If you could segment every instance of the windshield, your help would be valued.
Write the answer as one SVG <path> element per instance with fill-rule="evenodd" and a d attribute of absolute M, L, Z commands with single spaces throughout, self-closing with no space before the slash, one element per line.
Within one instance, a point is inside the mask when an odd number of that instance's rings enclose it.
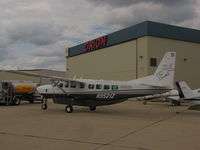
<path fill-rule="evenodd" d="M 58 85 L 60 81 L 54 81 L 52 85 L 53 85 L 53 87 L 57 86 Z"/>

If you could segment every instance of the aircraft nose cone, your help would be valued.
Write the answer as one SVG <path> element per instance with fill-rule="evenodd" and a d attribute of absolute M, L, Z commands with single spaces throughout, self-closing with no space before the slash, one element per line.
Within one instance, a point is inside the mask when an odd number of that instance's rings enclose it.
<path fill-rule="evenodd" d="M 43 86 L 39 86 L 38 88 L 37 86 L 37 92 L 39 93 L 43 93 L 44 91 L 44 87 Z"/>
<path fill-rule="evenodd" d="M 48 93 L 50 89 L 50 86 L 46 85 L 41 86 L 37 87 L 37 89 L 38 93 L 42 94 L 43 93 Z"/>

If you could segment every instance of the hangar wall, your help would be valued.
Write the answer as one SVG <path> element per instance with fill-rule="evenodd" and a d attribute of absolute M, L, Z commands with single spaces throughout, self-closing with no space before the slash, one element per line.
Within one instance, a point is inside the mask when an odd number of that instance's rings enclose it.
<path fill-rule="evenodd" d="M 137 51 L 136 40 L 132 41 L 105 48 L 102 49 L 98 51 L 94 51 L 89 53 L 84 54 L 73 57 L 69 57 L 67 61 L 68 61 L 68 67 L 67 76 L 72 77 L 75 75 L 78 77 L 84 76 L 82 77 L 87 78 L 95 79 L 114 80 L 128 80 L 136 78 L 136 61 L 137 63 L 136 58 Z"/>
<path fill-rule="evenodd" d="M 155 37 L 151 36 L 145 36 L 140 38 L 113 46 L 105 48 L 100 50 L 87 53 L 68 58 L 68 66 L 67 77 L 81 77 L 93 79 L 118 80 L 129 80 L 153 74 L 157 67 L 157 66 L 154 67 L 150 66 L 150 58 L 157 58 L 157 65 L 159 64 L 166 51 L 177 51 L 176 68 L 175 77 L 175 81 L 179 81 L 183 80 L 187 82 L 193 88 L 199 88 L 199 82 L 198 82 L 200 75 L 200 70 L 194 68 L 195 64 L 200 64 L 200 58 L 199 60 L 200 52 L 200 43 L 195 43 L 183 41 L 164 38 Z"/>
<path fill-rule="evenodd" d="M 170 25 L 148 21 L 146 21 L 124 29 L 123 29 L 96 39 L 77 45 L 68 49 L 69 50 L 69 54 L 67 58 L 67 71 L 66 75 L 69 77 L 74 77 L 72 76 L 94 79 L 117 80 L 129 80 L 146 76 L 150 75 L 154 72 L 163 56 L 166 51 L 173 51 L 177 52 L 176 67 L 175 77 L 175 81 L 185 80 L 192 88 L 199 88 L 200 86 L 199 78 L 200 74 L 200 70 L 198 69 L 198 65 L 200 65 L 200 30 L 191 29 L 187 28 Z M 101 44 L 98 42 L 102 39 L 106 39 L 104 45 L 100 46 Z"/>
<path fill-rule="evenodd" d="M 148 36 L 148 51 L 149 55 L 148 59 L 149 61 L 151 57 L 156 58 L 158 58 L 158 65 L 162 58 L 162 57 L 166 51 L 175 51 L 177 52 L 176 57 L 176 64 L 175 81 L 179 81 L 183 80 L 187 82 L 192 88 L 199 88 L 200 86 L 200 70 L 198 67 L 200 64 L 200 43 L 187 42 L 185 41 L 175 40 L 164 38 L 160 38 L 156 37 Z M 148 69 L 148 74 L 152 74 L 155 70 L 158 67 L 153 67 L 149 66 Z"/>

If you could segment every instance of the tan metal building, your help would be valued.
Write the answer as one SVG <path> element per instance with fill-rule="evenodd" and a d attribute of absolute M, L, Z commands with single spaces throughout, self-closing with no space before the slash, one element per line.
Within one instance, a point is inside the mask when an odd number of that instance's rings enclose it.
<path fill-rule="evenodd" d="M 27 81 L 31 81 L 35 83 L 43 84 L 47 84 L 52 82 L 48 79 L 41 78 L 37 77 L 35 77 L 24 75 L 17 74 L 13 73 L 5 72 L 1 71 L 0 74 L 0 81 L 7 80 L 12 80 Z M 56 76 L 65 77 L 65 72 L 61 71 L 50 70 L 46 69 L 31 69 L 29 70 L 18 70 L 21 71 L 31 73 L 35 73 L 43 75 L 49 75 Z"/>
<path fill-rule="evenodd" d="M 149 75 L 154 72 L 163 56 L 166 51 L 176 51 L 177 53 L 176 66 L 175 81 L 185 80 L 192 88 L 200 88 L 200 71 L 199 67 L 200 63 L 200 31 L 192 29 L 175 26 L 159 23 L 148 21 L 146 21 L 139 24 L 133 26 L 107 35 L 76 46 L 72 47 L 68 49 L 67 66 L 67 76 L 74 77 L 72 76 L 95 79 L 116 80 L 129 80 Z"/>

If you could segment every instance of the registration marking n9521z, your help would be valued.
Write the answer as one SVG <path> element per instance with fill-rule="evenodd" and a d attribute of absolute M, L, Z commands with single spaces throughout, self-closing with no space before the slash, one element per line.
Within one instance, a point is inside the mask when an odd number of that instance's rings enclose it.
<path fill-rule="evenodd" d="M 99 93 L 101 94 L 97 94 L 96 98 L 99 99 L 114 99 L 114 98 L 116 94 L 114 93 Z"/>

